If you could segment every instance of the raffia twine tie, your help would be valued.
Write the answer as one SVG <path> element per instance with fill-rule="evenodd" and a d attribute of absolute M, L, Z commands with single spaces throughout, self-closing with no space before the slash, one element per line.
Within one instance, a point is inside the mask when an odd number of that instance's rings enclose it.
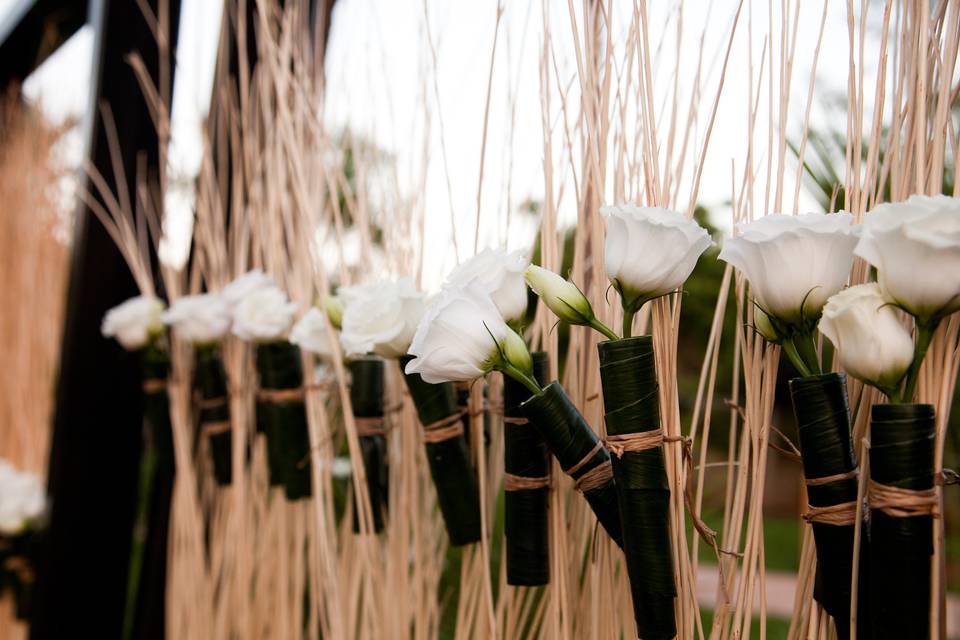
<path fill-rule="evenodd" d="M 575 489 L 582 493 L 603 487 L 613 479 L 612 466 L 609 459 L 591 469 L 575 480 Z M 598 441 L 594 447 L 579 461 L 572 466 L 564 470 L 566 474 L 571 476 L 589 462 L 597 452 L 601 450 L 604 446 L 603 441 Z"/>
<path fill-rule="evenodd" d="M 517 417 L 505 416 L 503 420 L 505 424 L 520 426 L 529 424 L 529 420 L 524 417 Z"/>
<path fill-rule="evenodd" d="M 721 554 L 740 557 L 737 552 L 721 549 L 717 541 L 717 532 L 710 527 L 695 511 L 692 498 L 692 472 L 693 462 L 692 441 L 689 437 L 679 436 L 669 436 L 664 434 L 662 428 L 652 430 L 607 436 L 606 443 L 611 452 L 619 458 L 625 453 L 642 451 L 659 447 L 666 443 L 679 443 L 682 447 L 682 457 L 687 480 L 683 492 L 684 501 L 686 509 L 691 518 L 694 527 L 700 536 L 714 551 L 719 561 Z M 724 595 L 729 600 L 729 596 L 724 588 Z M 720 565 L 722 574 L 722 561 Z M 726 584 L 722 579 L 721 583 Z"/>
<path fill-rule="evenodd" d="M 360 437 L 385 435 L 386 431 L 384 418 L 381 416 L 376 416 L 372 417 L 355 417 L 354 422 L 356 426 L 357 435 Z"/>
<path fill-rule="evenodd" d="M 16 574 L 23 582 L 32 583 L 35 576 L 33 568 L 27 560 L 19 555 L 6 558 L 3 565 L 8 571 Z"/>
<path fill-rule="evenodd" d="M 162 378 L 150 378 L 152 379 L 147 379 L 142 382 L 142 389 L 144 393 L 152 394 L 164 391 L 167 387 L 168 383 L 166 379 Z"/>
<path fill-rule="evenodd" d="M 856 523 L 857 500 L 820 507 L 807 504 L 807 511 L 803 515 L 803 519 L 808 522 L 838 526 L 848 526 Z M 821 486 L 833 483 L 856 478 L 858 474 L 858 469 L 822 477 L 805 479 L 805 485 L 810 486 Z"/>
<path fill-rule="evenodd" d="M 550 476 L 534 477 L 521 476 L 508 473 L 504 473 L 504 491 L 510 491 L 533 490 L 550 487 Z"/>
<path fill-rule="evenodd" d="M 219 396 L 221 397 L 203 398 L 198 399 L 196 403 L 199 409 L 203 410 L 219 408 L 227 404 L 228 400 L 227 396 Z"/>
<path fill-rule="evenodd" d="M 665 436 L 661 427 L 653 430 L 613 435 L 608 435 L 605 441 L 609 450 L 620 459 L 624 453 L 637 452 L 659 447 L 665 442 L 683 442 L 685 438 L 678 436 Z"/>
<path fill-rule="evenodd" d="M 425 426 L 423 430 L 422 437 L 423 442 L 429 444 L 443 442 L 459 436 L 464 433 L 463 425 L 461 419 L 467 412 L 462 410 L 447 417 Z"/>
<path fill-rule="evenodd" d="M 871 479 L 868 483 L 867 493 L 869 506 L 874 510 L 878 510 L 891 517 L 901 518 L 923 516 L 930 516 L 936 518 L 940 517 L 938 499 L 935 487 L 929 489 L 917 490 L 905 489 L 879 483 Z"/>
<path fill-rule="evenodd" d="M 224 420 L 222 421 L 218 421 L 204 422 L 201 426 L 202 431 L 209 436 L 215 435 L 226 432 L 229 432 L 231 427 L 229 420 Z"/>
<path fill-rule="evenodd" d="M 260 389 L 256 396 L 259 401 L 275 404 L 286 404 L 296 402 L 302 402 L 305 394 L 305 389 L 301 387 L 285 389 Z"/>

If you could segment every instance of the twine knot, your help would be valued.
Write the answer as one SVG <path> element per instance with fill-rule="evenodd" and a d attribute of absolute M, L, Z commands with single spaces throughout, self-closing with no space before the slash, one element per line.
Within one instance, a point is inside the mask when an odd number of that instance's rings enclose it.
<path fill-rule="evenodd" d="M 386 431 L 385 422 L 383 416 L 372 416 L 370 417 L 355 417 L 354 422 L 356 426 L 356 432 L 359 437 L 363 437 L 385 435 Z"/>
<path fill-rule="evenodd" d="M 550 487 L 550 476 L 532 477 L 515 475 L 510 473 L 504 472 L 504 491 L 510 491 L 533 490 Z"/>
<path fill-rule="evenodd" d="M 872 479 L 868 483 L 868 499 L 871 509 L 878 510 L 891 517 L 901 518 L 923 516 L 939 517 L 939 503 L 935 488 L 916 490 L 906 489 L 889 485 L 884 485 Z"/>
<path fill-rule="evenodd" d="M 304 398 L 304 387 L 295 387 L 297 388 L 277 389 L 260 389 L 257 395 L 257 399 L 262 402 L 273 404 L 286 404 L 296 402 L 302 402 Z"/>
<path fill-rule="evenodd" d="M 423 442 L 429 444 L 442 442 L 459 436 L 464 433 L 462 418 L 466 414 L 466 410 L 460 410 L 444 418 L 424 426 L 422 437 Z"/>

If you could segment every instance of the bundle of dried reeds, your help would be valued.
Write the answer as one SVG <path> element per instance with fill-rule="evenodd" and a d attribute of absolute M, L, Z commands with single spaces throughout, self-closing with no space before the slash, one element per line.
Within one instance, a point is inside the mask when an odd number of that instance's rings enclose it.
<path fill-rule="evenodd" d="M 4 203 L 4 212 L 0 219 L 0 290 L 3 300 L 3 311 L 0 315 L 0 350 L 4 355 L 0 379 L 0 457 L 18 469 L 45 477 L 50 440 L 55 376 L 58 362 L 69 248 L 64 240 L 69 222 L 61 213 L 54 196 L 62 177 L 54 151 L 59 132 L 46 125 L 40 114 L 21 104 L 15 93 L 0 99 L 0 197 Z M 14 616 L 14 603 L 9 590 L 4 589 L 0 604 L 0 636 L 13 639 L 26 636 L 26 626 Z"/>

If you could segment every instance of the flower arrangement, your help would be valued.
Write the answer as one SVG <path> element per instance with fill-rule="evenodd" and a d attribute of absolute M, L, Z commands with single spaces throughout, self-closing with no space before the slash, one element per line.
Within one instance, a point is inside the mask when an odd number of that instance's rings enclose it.
<path fill-rule="evenodd" d="M 853 286 L 829 298 L 818 327 L 836 348 L 840 364 L 850 375 L 882 391 L 890 403 L 871 406 L 870 443 L 870 478 L 867 484 L 867 500 L 870 510 L 869 560 L 873 573 L 870 581 L 868 627 L 879 637 L 901 637 L 905 634 L 929 635 L 931 537 L 935 518 L 939 516 L 935 467 L 935 406 L 914 402 L 920 371 L 934 333 L 944 317 L 960 308 L 960 284 L 954 266 L 960 264 L 960 202 L 957 198 L 913 196 L 901 203 L 883 203 L 867 214 L 855 252 L 877 269 L 877 282 Z"/>
<path fill-rule="evenodd" d="M 587 300 L 573 284 L 543 270 L 529 272 L 530 285 L 553 312 L 574 324 L 590 325 L 608 339 L 598 345 L 607 434 L 605 445 L 612 453 L 612 473 L 631 588 L 635 620 L 641 637 L 672 637 L 676 634 L 674 602 L 677 593 L 674 580 L 669 512 L 670 489 L 666 477 L 655 357 L 651 336 L 631 336 L 635 316 L 645 303 L 679 289 L 690 274 L 701 254 L 712 244 L 707 231 L 678 212 L 662 209 L 627 206 L 601 208 L 608 221 L 604 250 L 604 265 L 607 277 L 620 296 L 623 313 L 623 338 L 597 320 Z"/>
<path fill-rule="evenodd" d="M 27 619 L 30 610 L 40 537 L 45 526 L 47 503 L 45 488 L 40 478 L 34 474 L 19 470 L 6 460 L 0 458 L 0 595 L 9 590 L 14 599 L 18 618 Z"/>
<path fill-rule="evenodd" d="M 451 627 L 470 637 L 748 637 L 774 615 L 763 596 L 771 554 L 765 534 L 765 496 L 783 487 L 768 481 L 767 455 L 798 456 L 804 475 L 800 567 L 790 629 L 795 637 L 914 637 L 944 627 L 939 603 L 945 577 L 940 469 L 957 362 L 956 199 L 908 194 L 946 190 L 955 134 L 950 124 L 957 9 L 949 3 L 895 7 L 881 37 L 893 52 L 878 56 L 877 114 L 868 128 L 870 59 L 863 57 L 867 6 L 849 9 L 851 55 L 845 169 L 826 181 L 825 214 L 799 214 L 802 170 L 791 201 L 792 93 L 794 3 L 782 6 L 782 33 L 764 34 L 765 55 L 729 56 L 743 44 L 744 12 L 734 14 L 714 100 L 706 100 L 700 73 L 683 74 L 680 9 L 666 19 L 679 28 L 673 90 L 657 74 L 656 12 L 653 2 L 625 11 L 611 3 L 569 8 L 573 38 L 553 38 L 558 22 L 544 4 L 541 92 L 544 140 L 542 201 L 528 203 L 540 229 L 531 254 L 478 248 L 491 234 L 481 153 L 473 259 L 466 260 L 454 181 L 448 180 L 454 269 L 432 303 L 416 290 L 430 280 L 436 232 L 421 216 L 431 198 L 396 196 L 383 212 L 364 190 L 362 144 L 333 141 L 303 98 L 325 87 L 295 8 L 261 12 L 259 51 L 271 64 L 245 78 L 251 93 L 216 115 L 217 141 L 198 187 L 194 258 L 187 269 L 162 268 L 169 311 L 137 272 L 145 301 L 115 314 L 104 331 L 150 359 L 148 402 L 165 402 L 177 444 L 178 478 L 170 562 L 170 622 L 194 634 L 244 637 L 251 634 L 380 637 L 394 630 L 432 637 Z M 679 291 L 712 243 L 697 204 L 728 65 L 749 58 L 747 161 L 731 164 L 733 237 L 722 244 L 723 273 L 695 396 L 677 370 L 689 365 L 688 300 Z M 773 453 L 780 355 L 800 373 L 788 386 L 799 433 L 797 445 Z M 729 406 L 726 459 L 710 439 L 721 398 Z M 700 520 L 701 509 L 714 508 L 723 483 L 723 529 L 717 535 Z M 687 512 L 718 562 L 700 562 L 698 538 L 687 544 Z M 354 477 L 354 528 L 341 517 L 351 509 L 333 478 Z M 718 575 L 716 599 L 701 599 L 695 584 L 712 571 Z M 340 397 L 328 397 L 310 366 L 317 357 Z M 576 43 L 575 70 L 558 53 L 564 40 Z M 376 279 L 383 273 L 414 273 L 417 283 Z M 604 201 L 657 203 L 658 207 L 602 206 Z M 231 157 L 232 176 L 215 175 L 225 157 Z M 806 127 L 795 164 L 805 169 Z M 511 223 L 495 237 L 516 243 Z M 196 446 L 196 421 L 209 436 Z M 277 135 L 262 135 L 265 116 Z M 718 367 L 731 382 L 719 389 Z"/>

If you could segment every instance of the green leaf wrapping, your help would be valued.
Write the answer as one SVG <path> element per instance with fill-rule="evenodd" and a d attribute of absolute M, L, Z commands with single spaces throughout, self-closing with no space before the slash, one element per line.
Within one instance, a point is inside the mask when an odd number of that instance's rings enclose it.
<path fill-rule="evenodd" d="M 870 582 L 870 621 L 874 639 L 929 638 L 930 576 L 933 516 L 894 517 L 878 509 L 871 509 L 870 550 L 872 573 Z M 871 421 L 870 472 L 872 480 L 880 484 L 913 490 L 933 488 L 935 416 L 934 406 L 926 404 L 884 404 L 872 406 Z"/>
<path fill-rule="evenodd" d="M 599 446 L 599 439 L 570 400 L 560 383 L 555 381 L 549 385 L 538 395 L 532 397 L 521 404 L 520 409 L 524 417 L 528 418 L 539 432 L 551 452 L 565 471 L 581 463 L 592 452 L 589 458 L 573 473 L 567 473 L 575 480 L 581 478 L 590 471 L 610 461 L 610 455 L 606 448 Z M 623 546 L 620 516 L 613 479 L 604 485 L 584 492 L 584 496 L 603 528 L 618 546 Z"/>
<path fill-rule="evenodd" d="M 382 420 L 384 415 L 384 361 L 376 356 L 370 355 L 357 358 L 347 363 L 351 374 L 350 398 L 355 419 L 373 418 Z M 387 513 L 389 481 L 388 474 L 386 437 L 382 434 L 358 436 L 367 483 L 367 487 L 373 518 L 374 532 L 378 533 L 383 530 Z M 354 495 L 354 510 L 353 531 L 359 532 L 359 517 L 356 500 Z"/>
<path fill-rule="evenodd" d="M 852 440 L 845 377 L 841 372 L 818 375 L 792 379 L 789 383 L 794 412 L 797 422 L 805 478 L 811 480 L 850 473 L 858 467 Z M 855 525 L 837 525 L 815 521 L 811 523 L 817 555 L 817 568 L 813 596 L 835 620 L 838 639 L 843 640 L 851 635 L 849 625 Z M 807 487 L 809 505 L 813 507 L 825 507 L 857 501 L 858 479 L 854 476 L 823 484 L 814 484 Z M 858 594 L 858 621 L 867 621 L 868 589 L 859 589 Z M 867 546 L 865 538 L 861 543 L 860 584 L 867 585 L 868 558 L 866 552 Z"/>
<path fill-rule="evenodd" d="M 676 590 L 674 581 L 669 513 L 670 491 L 665 468 L 663 447 L 659 446 L 639 451 L 628 451 L 613 457 L 614 478 L 623 526 L 624 549 L 631 589 L 635 620 L 641 638 L 655 640 L 675 638 L 677 632 L 674 613 Z M 661 428 L 658 389 L 652 336 L 638 336 L 621 340 L 600 342 L 598 347 L 607 432 L 610 436 L 653 431 Z"/>
<path fill-rule="evenodd" d="M 169 399 L 166 383 L 169 373 L 170 362 L 167 353 L 158 347 L 151 346 L 141 351 L 141 368 L 144 385 L 144 416 L 149 426 L 153 445 L 155 449 L 157 473 L 173 473 L 175 468 L 174 459 L 172 430 L 169 411 Z M 162 384 L 150 384 L 153 382 L 162 382 Z"/>
<path fill-rule="evenodd" d="M 156 344 L 150 344 L 140 352 L 145 423 L 148 436 L 145 440 L 138 475 L 137 502 L 128 565 L 126 598 L 123 628 L 127 637 L 137 615 L 140 589 L 143 578 L 142 574 L 145 556 L 152 539 L 157 538 L 161 555 L 165 553 L 166 539 L 176 467 L 169 409 L 168 380 L 170 363 L 168 354 Z"/>
<path fill-rule="evenodd" d="M 32 614 L 36 567 L 42 548 L 44 532 L 30 529 L 14 535 L 0 535 L 0 598 L 8 593 L 13 597 L 16 619 L 28 622 Z"/>
<path fill-rule="evenodd" d="M 451 544 L 457 546 L 478 542 L 481 538 L 481 522 L 479 489 L 474 468 L 470 460 L 470 454 L 466 432 L 443 441 L 425 443 L 426 455 L 437 494 L 439 506 L 443 517 Z M 422 426 L 434 424 L 458 414 L 457 395 L 453 383 L 433 384 L 424 382 L 419 374 L 405 374 L 405 380 Z M 405 356 L 399 360 L 404 369 L 413 356 Z"/>
<path fill-rule="evenodd" d="M 548 584 L 550 579 L 549 562 L 548 507 L 549 486 L 538 488 L 505 491 L 505 521 L 507 584 L 521 586 L 534 586 Z M 511 418 L 523 418 L 518 406 L 532 395 L 522 383 L 504 375 L 503 396 L 504 412 L 504 473 L 526 478 L 543 478 L 549 476 L 549 459 L 546 444 L 536 427 L 532 423 L 518 424 L 511 422 Z M 535 379 L 540 382 L 549 378 L 549 360 L 546 352 L 534 352 L 533 357 Z"/>
<path fill-rule="evenodd" d="M 196 350 L 194 383 L 201 401 L 199 414 L 200 432 L 206 436 L 209 445 L 213 466 L 214 477 L 218 485 L 224 486 L 232 483 L 232 437 L 231 430 L 218 428 L 207 430 L 207 426 L 229 424 L 230 412 L 226 376 L 221 358 L 216 347 L 203 347 Z"/>
<path fill-rule="evenodd" d="M 270 482 L 274 487 L 283 484 L 286 496 L 290 501 L 312 496 L 312 485 L 309 434 L 306 411 L 302 394 L 292 393 L 288 398 L 272 399 L 262 393 L 302 390 L 303 382 L 302 362 L 299 348 L 287 342 L 258 344 L 256 354 L 257 367 L 259 375 L 261 395 L 257 403 L 257 419 L 262 422 L 267 440 L 267 448 Z"/>

